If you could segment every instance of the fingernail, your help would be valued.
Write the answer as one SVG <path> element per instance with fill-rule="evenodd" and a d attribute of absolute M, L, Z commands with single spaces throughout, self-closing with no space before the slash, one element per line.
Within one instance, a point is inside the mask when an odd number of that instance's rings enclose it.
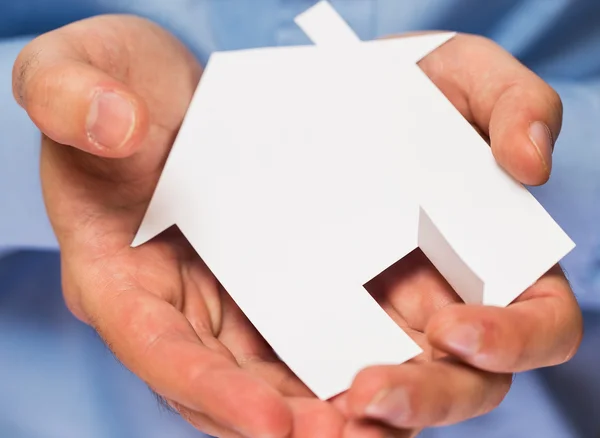
<path fill-rule="evenodd" d="M 392 389 L 386 389 L 379 392 L 365 409 L 365 415 L 375 419 L 383 421 L 389 424 L 401 426 L 403 422 L 409 418 L 410 414 L 409 398 L 407 392 L 402 388 L 394 388 Z"/>
<path fill-rule="evenodd" d="M 106 91 L 96 94 L 91 104 L 87 118 L 87 134 L 90 141 L 100 148 L 113 149 L 117 149 L 124 145 L 128 141 L 132 134 L 135 126 L 135 111 L 131 102 L 115 92 Z"/>
<path fill-rule="evenodd" d="M 470 325 L 459 325 L 449 329 L 443 336 L 448 347 L 458 354 L 465 356 L 472 356 L 479 352 L 481 343 L 481 334 L 478 329 Z"/>
<path fill-rule="evenodd" d="M 552 165 L 552 155 L 554 144 L 552 133 L 546 124 L 539 121 L 534 121 L 529 128 L 529 136 L 531 141 L 537 150 L 546 171 L 549 173 Z"/>

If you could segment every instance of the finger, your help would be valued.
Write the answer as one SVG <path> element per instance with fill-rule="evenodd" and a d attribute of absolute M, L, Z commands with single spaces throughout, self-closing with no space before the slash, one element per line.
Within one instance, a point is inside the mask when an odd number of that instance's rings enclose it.
<path fill-rule="evenodd" d="M 190 324 L 178 310 L 163 300 L 148 292 L 138 290 L 119 272 L 121 289 L 113 290 L 111 285 L 85 285 L 90 290 L 95 290 L 95 294 L 85 294 L 82 301 L 83 310 L 99 333 L 119 360 L 158 393 L 193 411 L 201 413 L 227 428 L 245 436 L 286 437 L 291 430 L 292 424 L 291 412 L 282 396 L 274 389 L 260 379 L 241 369 L 229 359 L 205 347 L 199 340 Z M 111 278 L 110 273 L 104 273 L 104 278 Z"/>
<path fill-rule="evenodd" d="M 143 100 L 125 85 L 92 66 L 79 61 L 65 60 L 58 61 L 29 77 L 24 87 L 23 104 L 32 120 L 42 132 L 58 143 L 73 146 L 93 154 L 106 157 L 124 157 L 132 154 L 147 134 L 148 128 L 148 111 Z"/>
<path fill-rule="evenodd" d="M 583 332 L 581 311 L 560 268 L 556 267 L 543 277 L 515 302 L 506 308 L 457 305 L 446 308 L 433 317 L 427 329 L 428 339 L 434 347 L 459 357 L 466 362 L 481 369 L 497 372 L 516 372 L 560 364 L 570 359 L 575 353 L 581 341 Z"/>
<path fill-rule="evenodd" d="M 239 366 L 266 381 L 283 395 L 299 397 L 314 397 L 314 395 L 302 381 L 280 360 L 272 349 L 235 303 L 228 293 L 221 289 L 222 318 L 223 322 L 218 339 L 234 356 Z"/>
<path fill-rule="evenodd" d="M 310 438 L 319 437 L 336 438 L 341 437 L 343 428 L 345 423 L 343 417 L 333 406 L 328 403 L 315 398 L 297 397 L 287 399 L 293 412 L 294 422 L 292 438 Z"/>
<path fill-rule="evenodd" d="M 477 36 L 460 34 L 419 62 L 421 68 L 469 120 L 474 122 L 490 137 L 492 151 L 498 163 L 506 169 L 511 175 L 524 184 L 535 185 L 545 183 L 550 175 L 554 143 L 560 132 L 562 120 L 562 105 L 559 95 L 538 76 L 524 66 L 498 45 L 487 39 Z"/>
<path fill-rule="evenodd" d="M 128 157 L 138 150 L 151 129 L 159 129 L 161 124 L 175 130 L 186 108 L 193 89 L 192 81 L 184 80 L 192 76 L 199 76 L 198 67 L 184 48 L 164 31 L 146 21 L 131 17 L 100 17 L 76 23 L 41 36 L 29 44 L 17 58 L 13 72 L 13 91 L 16 98 L 42 132 L 58 143 L 72 146 L 93 154 L 105 157 Z M 169 111 L 179 119 L 175 122 L 167 117 L 157 122 L 154 108 L 151 112 L 147 104 L 169 107 Z M 166 97 L 166 90 L 170 91 L 175 98 Z"/>
<path fill-rule="evenodd" d="M 398 366 L 382 366 L 369 368 L 359 372 L 348 393 L 348 401 L 349 409 L 356 419 L 371 419 L 378 420 L 397 428 L 415 428 L 456 423 L 485 413 L 497 406 L 506 394 L 510 386 L 511 376 L 507 374 L 495 374 L 474 369 L 462 364 L 441 360 L 421 364 L 409 363 Z"/>
<path fill-rule="evenodd" d="M 387 269 L 364 286 L 384 309 L 393 315 L 392 310 L 397 313 L 405 324 L 408 328 L 418 331 L 423 332 L 430 318 L 441 309 L 453 303 L 462 302 L 459 297 L 420 249 L 417 249 Z"/>

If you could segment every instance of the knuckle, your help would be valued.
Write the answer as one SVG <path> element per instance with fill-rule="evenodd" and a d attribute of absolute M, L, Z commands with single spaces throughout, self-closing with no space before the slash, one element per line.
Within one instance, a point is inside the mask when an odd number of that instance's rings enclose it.
<path fill-rule="evenodd" d="M 34 122 L 39 111 L 43 111 L 49 108 L 51 100 L 51 93 L 55 83 L 61 82 L 64 75 L 64 71 L 59 70 L 57 65 L 45 67 L 39 66 L 36 71 L 31 73 L 29 77 L 27 86 L 23 91 L 23 101 L 27 103 L 28 110 Z"/>
<path fill-rule="evenodd" d="M 64 83 L 69 83 L 69 70 L 64 67 L 60 62 L 47 63 L 40 60 L 38 54 L 35 59 L 28 61 L 29 66 L 22 67 L 18 67 L 21 71 L 14 80 L 13 93 L 18 103 L 26 109 L 32 121 L 40 126 L 39 124 L 43 116 L 52 106 L 52 101 L 53 92 Z M 35 68 L 31 64 L 36 63 Z"/>
<path fill-rule="evenodd" d="M 550 97 L 555 106 L 562 111 L 563 107 L 563 103 L 560 95 L 559 94 L 554 88 L 550 87 Z"/>
<path fill-rule="evenodd" d="M 563 112 L 563 103 L 561 98 L 557 91 L 549 85 L 547 85 L 548 89 L 548 93 L 549 105 L 553 112 L 558 115 L 559 120 L 562 120 Z"/>
<path fill-rule="evenodd" d="M 86 64 L 91 65 L 105 72 L 115 78 L 123 81 L 128 79 L 130 65 L 128 61 L 127 46 L 123 40 L 123 32 L 116 23 L 120 23 L 119 16 L 112 16 L 98 16 L 78 23 L 74 23 L 71 28 L 65 29 L 71 37 L 71 39 L 77 42 L 73 48 L 79 56 Z"/>
<path fill-rule="evenodd" d="M 40 63 L 41 50 L 38 46 L 40 37 L 39 38 L 31 42 L 20 52 L 14 64 L 12 74 L 12 83 L 13 95 L 16 101 L 21 105 L 25 105 L 25 100 L 28 80 L 39 67 Z"/>

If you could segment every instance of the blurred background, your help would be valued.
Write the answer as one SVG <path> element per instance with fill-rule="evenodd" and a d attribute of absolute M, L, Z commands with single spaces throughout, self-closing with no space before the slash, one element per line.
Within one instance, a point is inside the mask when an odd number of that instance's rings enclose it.
<path fill-rule="evenodd" d="M 39 132 L 14 101 L 11 89 L 12 66 L 18 53 L 34 36 L 86 17 L 109 13 L 131 13 L 149 18 L 168 28 L 191 49 L 203 65 L 214 50 L 309 43 L 292 19 L 316 1 L 308 0 L 0 0 L 0 438 L 142 437 L 198 437 L 202 435 L 159 404 L 151 391 L 113 357 L 95 332 L 74 318 L 66 308 L 61 294 L 60 261 L 57 245 L 46 217 L 39 182 Z M 422 437 L 543 438 L 600 438 L 600 240 L 600 3 L 596 0 L 418 0 L 332 0 L 333 4 L 364 40 L 420 29 L 442 29 L 479 34 L 494 39 L 549 82 L 562 96 L 564 107 L 564 128 L 555 150 L 553 176 L 547 185 L 531 190 L 579 246 L 564 261 L 564 267 L 585 313 L 585 338 L 579 353 L 566 365 L 518 375 L 507 399 L 493 413 L 457 426 L 424 431 Z"/>

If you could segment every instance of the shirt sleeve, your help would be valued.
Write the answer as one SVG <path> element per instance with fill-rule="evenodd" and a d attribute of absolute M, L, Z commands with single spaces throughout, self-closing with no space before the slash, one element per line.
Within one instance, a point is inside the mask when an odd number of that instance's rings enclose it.
<path fill-rule="evenodd" d="M 555 146 L 552 175 L 549 182 L 544 186 L 530 189 L 532 192 L 575 242 L 576 248 L 562 261 L 562 265 L 582 307 L 600 311 L 600 128 L 600 79 L 584 81 L 549 81 L 562 97 L 564 110 L 563 129 Z"/>
<path fill-rule="evenodd" d="M 19 51 L 32 39 L 30 37 L 0 40 L 0 165 L 0 251 L 21 248 L 53 249 L 58 247 L 46 213 L 42 197 L 39 171 L 40 133 L 24 111 L 15 101 L 12 94 L 12 68 Z"/>

